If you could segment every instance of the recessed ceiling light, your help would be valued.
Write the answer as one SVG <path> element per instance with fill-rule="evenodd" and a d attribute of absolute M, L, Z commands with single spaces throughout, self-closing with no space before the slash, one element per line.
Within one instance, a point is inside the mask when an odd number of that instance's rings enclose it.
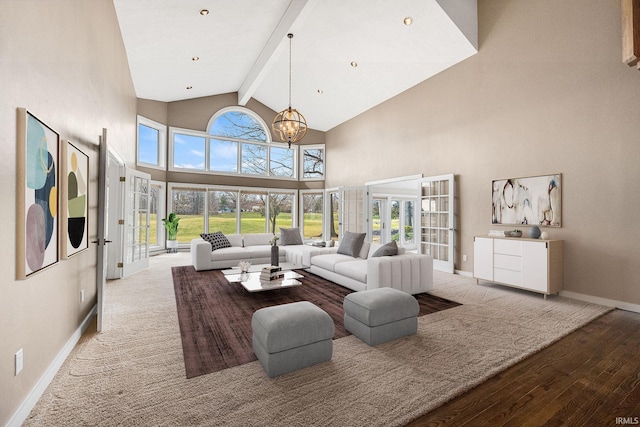
<path fill-rule="evenodd" d="M 405 26 L 409 26 L 411 25 L 413 21 L 411 17 L 410 18 L 409 16 L 404 18 L 403 22 Z"/>
<path fill-rule="evenodd" d="M 199 61 L 200 58 L 197 56 L 193 56 L 192 59 L 192 61 Z"/>
<path fill-rule="evenodd" d="M 354 68 L 358 67 L 358 63 L 355 61 L 353 61 L 349 64 Z"/>
<path fill-rule="evenodd" d="M 199 15 L 205 16 L 209 14 L 209 10 L 205 9 L 201 9 L 199 13 L 201 14 Z"/>

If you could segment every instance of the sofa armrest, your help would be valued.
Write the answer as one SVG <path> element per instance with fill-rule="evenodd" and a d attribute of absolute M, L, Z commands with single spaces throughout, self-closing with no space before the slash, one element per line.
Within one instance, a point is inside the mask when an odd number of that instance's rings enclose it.
<path fill-rule="evenodd" d="M 191 241 L 191 245 L 190 249 L 192 264 L 196 271 L 209 270 L 213 269 L 212 262 L 212 247 L 210 243 L 201 238 L 196 238 Z"/>
<path fill-rule="evenodd" d="M 405 253 L 401 255 L 393 256 L 374 257 L 367 260 L 367 289 L 371 289 L 383 287 L 389 287 L 401 290 L 411 294 L 416 294 L 428 291 L 433 289 L 433 260 L 431 256 L 424 254 Z"/>

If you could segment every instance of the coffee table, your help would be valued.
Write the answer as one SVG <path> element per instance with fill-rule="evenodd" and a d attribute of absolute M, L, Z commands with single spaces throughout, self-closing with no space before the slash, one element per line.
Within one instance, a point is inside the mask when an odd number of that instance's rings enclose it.
<path fill-rule="evenodd" d="M 281 279 L 269 281 L 264 281 L 260 279 L 260 272 L 254 272 L 234 274 L 225 274 L 224 276 L 229 283 L 239 283 L 249 292 L 261 292 L 271 290 L 294 287 L 302 285 L 302 281 L 296 280 L 305 277 L 294 271 L 283 271 L 284 277 Z"/>

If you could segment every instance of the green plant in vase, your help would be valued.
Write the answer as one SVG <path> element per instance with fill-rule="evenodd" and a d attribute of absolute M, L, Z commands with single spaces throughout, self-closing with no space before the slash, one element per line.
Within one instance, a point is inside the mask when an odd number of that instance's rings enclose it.
<path fill-rule="evenodd" d="M 180 218 L 172 211 L 167 218 L 163 218 L 162 221 L 164 225 L 167 232 L 167 252 L 173 253 L 177 252 L 177 248 L 178 244 L 177 237 L 178 229 Z"/>

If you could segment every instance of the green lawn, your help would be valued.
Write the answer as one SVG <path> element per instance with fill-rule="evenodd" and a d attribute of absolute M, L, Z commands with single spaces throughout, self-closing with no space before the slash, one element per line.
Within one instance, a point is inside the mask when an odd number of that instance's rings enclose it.
<path fill-rule="evenodd" d="M 178 231 L 178 241 L 184 243 L 188 242 L 197 237 L 203 232 L 203 225 L 204 217 L 199 215 L 179 215 L 180 219 Z M 236 233 L 236 213 L 223 213 L 209 217 L 209 232 L 220 231 L 226 234 L 232 234 Z M 241 233 L 265 233 L 265 218 L 257 212 L 241 212 Z M 305 214 L 304 225 L 305 237 L 321 238 L 322 233 L 322 214 Z M 276 233 L 279 227 L 284 227 L 288 228 L 292 226 L 291 213 L 282 213 L 277 216 Z M 157 224 L 157 215 L 150 215 L 150 236 L 155 236 Z"/>

